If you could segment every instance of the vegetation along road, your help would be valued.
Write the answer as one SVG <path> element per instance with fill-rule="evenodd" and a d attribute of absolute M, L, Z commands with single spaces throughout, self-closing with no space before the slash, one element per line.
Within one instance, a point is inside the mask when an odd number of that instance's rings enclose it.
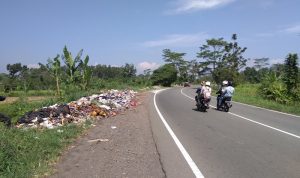
<path fill-rule="evenodd" d="M 299 177 L 300 173 L 300 117 L 242 104 L 234 102 L 232 108 L 228 113 L 216 110 L 213 106 L 216 106 L 215 97 L 211 102 L 211 108 L 205 113 L 197 111 L 194 100 L 195 92 L 195 88 L 183 88 L 177 87 L 154 93 L 154 105 L 152 109 L 153 112 L 160 112 L 159 116 L 152 115 L 152 127 L 158 150 L 161 157 L 161 161 L 167 177 L 259 177 Z"/>

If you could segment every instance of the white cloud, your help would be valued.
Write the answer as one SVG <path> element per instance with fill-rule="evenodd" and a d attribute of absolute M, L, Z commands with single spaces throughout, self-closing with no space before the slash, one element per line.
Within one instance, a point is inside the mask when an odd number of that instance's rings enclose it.
<path fill-rule="evenodd" d="M 140 63 L 137 65 L 137 73 L 143 73 L 143 71 L 147 69 L 151 69 L 152 71 L 156 69 L 161 66 L 161 65 L 154 62 L 149 62 L 145 61 Z"/>
<path fill-rule="evenodd" d="M 37 69 L 41 67 L 37 64 L 28 64 L 27 66 L 28 68 L 32 68 Z"/>
<path fill-rule="evenodd" d="M 208 35 L 204 33 L 199 33 L 195 34 L 175 34 L 166 36 L 162 39 L 159 40 L 147 41 L 142 44 L 147 47 L 182 47 L 198 45 L 205 41 L 205 40 L 209 38 L 209 35 Z"/>
<path fill-rule="evenodd" d="M 167 14 L 175 14 L 188 12 L 195 11 L 199 10 L 210 9 L 218 7 L 234 2 L 236 0 L 177 0 L 176 4 L 176 8 L 168 11 L 167 10 Z"/>
<path fill-rule="evenodd" d="M 283 30 L 284 32 L 291 33 L 300 33 L 300 24 L 296 25 L 295 25 L 287 28 Z"/>
<path fill-rule="evenodd" d="M 285 59 L 278 58 L 276 59 L 270 59 L 269 64 L 271 65 L 280 63 L 280 64 L 284 63 L 284 61 Z"/>

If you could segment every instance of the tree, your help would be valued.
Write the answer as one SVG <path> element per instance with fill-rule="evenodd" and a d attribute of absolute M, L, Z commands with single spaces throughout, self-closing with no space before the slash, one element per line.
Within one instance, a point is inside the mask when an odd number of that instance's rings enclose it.
<path fill-rule="evenodd" d="M 59 97 L 60 95 L 61 97 L 60 84 L 61 68 L 60 57 L 58 54 L 53 60 L 49 59 L 48 60 L 48 64 L 46 66 L 49 72 L 55 77 L 56 85 L 56 93 Z"/>
<path fill-rule="evenodd" d="M 222 57 L 225 51 L 225 47 L 227 44 L 227 42 L 222 39 L 224 38 L 217 38 L 219 39 L 211 38 L 213 39 L 208 39 L 204 45 L 200 47 L 200 52 L 196 54 L 198 58 L 202 58 L 207 61 L 205 61 L 207 66 L 210 65 L 214 66 L 213 67 L 213 72 L 215 69 L 221 61 L 222 59 Z"/>
<path fill-rule="evenodd" d="M 63 50 L 63 54 L 62 58 L 64 62 L 66 65 L 66 72 L 69 78 L 68 81 L 69 83 L 73 83 L 74 85 L 76 78 L 76 72 L 78 68 L 80 63 L 83 50 L 82 49 L 78 52 L 77 56 L 73 59 L 72 55 L 71 54 L 68 50 L 66 46 L 65 46 Z"/>
<path fill-rule="evenodd" d="M 22 69 L 19 76 L 20 79 L 23 84 L 23 89 L 26 93 L 28 89 L 28 81 L 27 81 L 30 74 L 29 75 L 29 70 L 27 66 L 25 64 L 22 68 Z"/>
<path fill-rule="evenodd" d="M 168 87 L 171 86 L 172 83 L 176 81 L 177 77 L 177 72 L 174 66 L 175 65 L 170 64 L 166 64 L 153 71 L 153 73 L 151 77 L 151 79 L 153 83 L 153 85 L 160 85 Z"/>
<path fill-rule="evenodd" d="M 261 80 L 259 80 L 259 75 L 255 68 L 253 67 L 246 67 L 244 71 L 243 72 L 244 78 L 246 82 L 253 83 L 257 83 Z"/>
<path fill-rule="evenodd" d="M 225 51 L 222 57 L 222 59 L 213 73 L 213 77 L 216 82 L 219 83 L 224 80 L 231 80 L 235 82 L 235 83 L 239 83 L 240 78 L 239 77 L 239 70 L 246 66 L 247 59 L 244 58 L 243 55 L 247 48 L 245 47 L 243 48 L 238 45 L 237 40 L 237 35 L 233 33 L 232 38 L 232 42 L 226 44 L 225 49 Z"/>
<path fill-rule="evenodd" d="M 287 90 L 287 91 L 289 95 L 293 93 L 293 90 L 297 88 L 298 80 L 299 82 L 298 75 L 298 58 L 297 54 L 289 54 L 286 59 L 285 62 L 285 67 L 284 72 L 285 74 L 283 79 L 285 84 L 286 84 Z"/>
<path fill-rule="evenodd" d="M 123 77 L 126 78 L 130 78 L 136 76 L 136 69 L 133 64 L 130 64 L 126 63 L 125 66 L 121 67 L 123 68 Z"/>
<path fill-rule="evenodd" d="M 9 73 L 10 78 L 16 78 L 20 75 L 21 71 L 25 68 L 27 68 L 27 66 L 22 66 L 22 64 L 20 63 L 17 63 L 13 64 L 7 64 L 7 69 Z"/>
<path fill-rule="evenodd" d="M 284 74 L 284 70 L 285 66 L 284 64 L 276 63 L 278 64 L 273 64 L 270 68 L 270 70 L 275 72 L 277 76 L 283 75 Z"/>
<path fill-rule="evenodd" d="M 146 69 L 143 71 L 143 75 L 147 77 L 150 77 L 152 70 L 150 69 Z"/>
<path fill-rule="evenodd" d="M 183 59 L 186 53 L 183 53 L 173 52 L 169 49 L 164 49 L 163 52 L 163 58 L 166 63 L 168 63 L 172 64 L 175 68 L 179 76 L 185 75 L 183 74 L 187 72 L 184 70 L 188 68 L 186 68 L 187 63 L 188 62 Z"/>
<path fill-rule="evenodd" d="M 123 67 L 113 67 L 109 65 L 95 65 L 97 66 L 92 66 L 93 74 L 94 77 L 97 77 L 103 79 L 109 79 L 122 78 L 123 76 L 123 71 L 124 73 Z"/>
<path fill-rule="evenodd" d="M 27 89 L 27 81 L 26 83 L 28 69 L 26 65 L 22 65 L 21 63 L 17 63 L 13 64 L 9 64 L 7 65 L 7 69 L 9 73 L 9 82 L 6 87 L 8 91 L 16 88 L 23 89 L 21 88 L 25 89 L 25 92 Z"/>
<path fill-rule="evenodd" d="M 179 75 L 180 73 L 178 80 L 179 83 L 186 82 L 188 79 L 188 70 L 189 68 L 188 63 L 189 62 L 185 61 L 180 65 L 178 71 L 179 69 Z"/>
<path fill-rule="evenodd" d="M 223 58 L 222 65 L 225 66 L 229 67 L 233 70 L 237 72 L 246 65 L 247 59 L 244 58 L 243 55 L 247 48 L 245 47 L 243 48 L 238 45 L 237 40 L 237 36 L 238 35 L 234 34 L 232 36 L 232 42 L 228 43 L 225 47 L 225 55 L 224 53 Z"/>
<path fill-rule="evenodd" d="M 269 65 L 268 60 L 269 62 L 269 58 L 257 58 L 255 59 L 254 60 L 254 67 L 258 70 L 259 70 Z"/>
<path fill-rule="evenodd" d="M 268 68 L 266 67 L 262 68 L 256 72 L 258 72 L 258 80 L 260 81 L 264 79 L 267 75 L 270 75 L 268 74 L 272 71 Z M 275 73 L 277 77 L 278 75 L 279 79 L 281 77 L 280 74 Z"/>
<path fill-rule="evenodd" d="M 89 56 L 87 55 L 85 59 L 83 59 L 85 60 L 80 62 L 81 76 L 81 86 L 83 90 L 86 90 L 90 83 L 90 81 L 92 74 L 92 70 L 88 65 L 89 60 Z"/>
<path fill-rule="evenodd" d="M 195 81 L 195 80 L 198 75 L 200 67 L 199 63 L 195 60 L 191 60 L 189 63 L 189 70 L 191 75 L 190 76 L 190 81 Z"/>

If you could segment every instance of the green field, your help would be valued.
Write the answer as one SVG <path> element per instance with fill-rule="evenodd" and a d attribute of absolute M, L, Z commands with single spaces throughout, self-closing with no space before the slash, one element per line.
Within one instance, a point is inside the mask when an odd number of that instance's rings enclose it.
<path fill-rule="evenodd" d="M 243 103 L 261 107 L 274 110 L 293 114 L 300 115 L 300 104 L 299 102 L 295 102 L 289 105 L 285 104 L 281 104 L 274 101 L 263 99 L 258 93 L 258 89 L 259 85 L 257 84 L 242 84 L 244 85 L 240 85 L 235 88 L 235 94 L 233 98 L 233 101 L 235 101 Z"/>

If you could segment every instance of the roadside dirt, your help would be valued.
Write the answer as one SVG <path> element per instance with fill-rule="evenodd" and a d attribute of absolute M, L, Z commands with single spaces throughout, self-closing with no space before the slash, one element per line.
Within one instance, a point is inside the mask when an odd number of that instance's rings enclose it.
<path fill-rule="evenodd" d="M 77 140 L 61 158 L 55 166 L 55 173 L 50 177 L 55 178 L 60 177 L 77 177 L 91 177 L 95 178 L 102 177 L 153 177 L 157 178 L 161 177 L 165 177 L 159 158 L 153 138 L 149 119 L 148 108 L 150 97 L 150 93 L 140 93 L 137 97 L 140 102 L 137 107 L 115 117 L 104 119 L 95 124 L 96 126 L 90 130 L 86 135 Z"/>

